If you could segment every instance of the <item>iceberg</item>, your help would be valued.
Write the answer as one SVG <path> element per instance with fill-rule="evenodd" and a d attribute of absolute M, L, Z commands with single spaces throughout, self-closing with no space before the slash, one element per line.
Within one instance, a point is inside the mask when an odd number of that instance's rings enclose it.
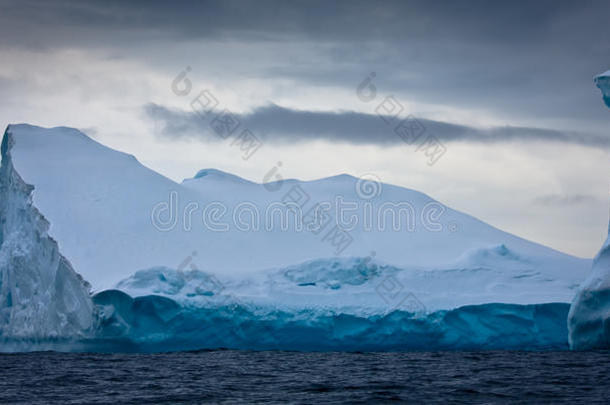
<path fill-rule="evenodd" d="M 10 150 L 14 141 L 11 132 L 7 131 L 2 142 L 2 165 L 0 169 L 0 338 L 4 347 L 12 347 L 45 348 L 45 342 L 68 342 L 81 339 L 91 332 L 95 321 L 94 305 L 90 296 L 88 283 L 73 269 L 70 263 L 60 252 L 57 243 L 48 234 L 49 223 L 32 203 L 32 195 L 34 187 L 24 182 L 13 166 Z"/>
<path fill-rule="evenodd" d="M 567 314 L 569 303 L 592 263 L 506 233 L 469 215 L 454 210 L 418 191 L 343 175 L 310 181 L 280 178 L 277 167 L 270 170 L 267 182 L 258 183 L 214 169 L 202 169 L 192 178 L 177 183 L 141 165 L 134 156 L 107 148 L 75 129 L 61 127 L 48 129 L 21 124 L 9 126 L 4 136 L 0 177 L 0 269 L 3 275 L 0 310 L 4 317 L 3 335 L 22 345 L 0 344 L 0 351 L 35 350 L 44 342 L 67 342 L 61 350 L 130 351 L 154 351 L 228 347 L 243 349 L 279 348 L 293 350 L 386 350 L 482 348 L 564 349 L 568 347 Z M 331 222 L 299 228 L 312 210 L 328 203 Z M 338 207 L 349 207 L 342 218 Z"/>
<path fill-rule="evenodd" d="M 577 293 L 572 303 L 568 317 L 570 347 L 577 350 L 598 349 L 605 349 L 610 348 L 610 224 L 609 226 L 609 234 L 600 251 L 594 259 L 592 271 Z M 610 109 L 610 70 L 603 74 L 596 77 L 595 82 L 602 92 L 606 104 Z"/>
<path fill-rule="evenodd" d="M 610 108 L 610 70 L 600 75 L 599 75 L 594 79 L 597 86 L 602 92 L 603 99 L 606 105 Z"/>

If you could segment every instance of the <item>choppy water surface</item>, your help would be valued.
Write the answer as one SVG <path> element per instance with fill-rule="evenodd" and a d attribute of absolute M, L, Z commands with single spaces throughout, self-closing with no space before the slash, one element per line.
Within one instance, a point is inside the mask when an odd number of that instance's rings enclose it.
<path fill-rule="evenodd" d="M 509 403 L 520 402 L 543 403 L 610 403 L 610 352 L 420 352 L 398 353 L 316 353 L 223 351 L 215 351 L 159 354 L 66 354 L 50 352 L 0 355 L 0 402 L 37 404 L 44 403 L 234 403 L 238 402 L 315 403 L 418 401 L 425 403 Z"/>

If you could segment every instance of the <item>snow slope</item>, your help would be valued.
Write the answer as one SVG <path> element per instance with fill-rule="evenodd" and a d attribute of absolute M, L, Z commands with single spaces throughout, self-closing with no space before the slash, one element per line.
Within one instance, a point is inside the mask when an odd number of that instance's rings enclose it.
<path fill-rule="evenodd" d="M 570 346 L 574 349 L 585 349 L 610 348 L 610 224 L 609 227 L 609 235 L 597 256 L 595 257 L 591 273 L 575 297 L 570 309 L 569 320 Z M 610 109 L 610 70 L 595 78 L 597 86 L 602 90 L 605 103 Z"/>

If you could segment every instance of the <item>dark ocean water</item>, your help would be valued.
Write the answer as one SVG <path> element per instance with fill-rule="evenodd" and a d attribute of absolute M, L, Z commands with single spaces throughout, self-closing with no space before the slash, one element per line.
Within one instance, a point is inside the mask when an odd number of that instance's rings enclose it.
<path fill-rule="evenodd" d="M 2 402 L 31 404 L 54 403 L 86 404 L 91 403 L 308 403 L 383 402 L 404 401 L 426 403 L 610 403 L 610 352 L 419 352 L 397 353 L 316 353 L 225 351 L 216 351 L 160 354 L 66 354 L 51 352 L 0 355 L 0 398 Z"/>

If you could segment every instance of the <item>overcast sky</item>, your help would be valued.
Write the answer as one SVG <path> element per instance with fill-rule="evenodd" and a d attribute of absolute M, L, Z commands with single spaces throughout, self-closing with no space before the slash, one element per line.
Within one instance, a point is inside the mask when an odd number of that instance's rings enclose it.
<path fill-rule="evenodd" d="M 193 176 L 201 168 L 214 167 L 258 182 L 280 160 L 286 177 L 312 179 L 346 172 L 356 176 L 373 172 L 384 181 L 425 192 L 444 203 L 518 235 L 579 256 L 593 257 L 606 235 L 608 222 L 608 164 L 610 152 L 610 110 L 604 106 L 592 77 L 610 69 L 610 1 L 481 1 L 209 2 L 153 2 L 91 1 L 0 1 L 0 124 L 24 122 L 44 126 L 73 125 L 108 146 L 133 154 L 144 164 L 177 181 Z M 225 111 L 264 144 L 248 161 L 224 139 L 192 107 L 193 99 L 204 91 L 218 103 L 217 111 Z M 395 131 L 397 124 L 405 118 L 443 144 L 447 151 L 434 165 Z M 188 83 L 178 77 L 184 71 Z"/>

